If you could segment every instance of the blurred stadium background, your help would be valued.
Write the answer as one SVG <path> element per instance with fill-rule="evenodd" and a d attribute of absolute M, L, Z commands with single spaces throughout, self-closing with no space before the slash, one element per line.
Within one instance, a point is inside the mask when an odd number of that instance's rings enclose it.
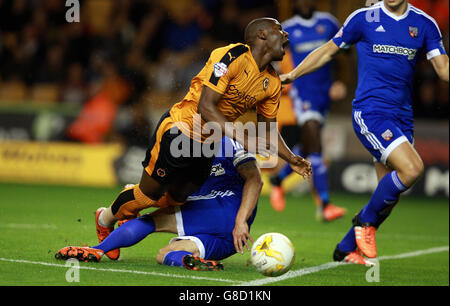
<path fill-rule="evenodd" d="M 63 0 L 0 0 L 0 181 L 7 182 L 105 186 L 114 186 L 138 181 L 141 173 L 140 161 L 144 158 L 146 147 L 156 121 L 162 113 L 184 96 L 192 78 L 202 67 L 212 49 L 234 42 L 241 41 L 244 27 L 252 19 L 268 15 L 282 21 L 292 16 L 293 0 L 80 0 L 80 22 L 68 23 L 65 17 L 68 8 Z M 448 171 L 449 159 L 449 83 L 440 82 L 429 64 L 423 56 L 417 68 L 414 91 L 414 106 L 416 121 L 416 146 L 426 165 L 425 175 L 411 192 L 432 197 L 449 197 Z M 324 133 L 324 153 L 330 163 L 330 183 L 332 190 L 359 193 L 369 193 L 376 187 L 376 179 L 371 164 L 371 159 L 353 134 L 350 117 L 351 102 L 356 84 L 356 53 L 353 49 L 349 54 L 339 54 L 335 76 L 348 86 L 348 94 L 345 100 L 334 103 Z M 412 4 L 436 18 L 443 34 L 445 47 L 449 51 L 449 0 L 410 0 Z M 318 9 L 330 12 L 342 23 L 351 12 L 366 5 L 365 0 L 318 0 Z M 279 120 L 282 125 L 292 124 L 289 98 L 283 97 Z M 296 177 L 286 182 L 287 188 L 294 192 L 305 192 L 305 186 Z"/>

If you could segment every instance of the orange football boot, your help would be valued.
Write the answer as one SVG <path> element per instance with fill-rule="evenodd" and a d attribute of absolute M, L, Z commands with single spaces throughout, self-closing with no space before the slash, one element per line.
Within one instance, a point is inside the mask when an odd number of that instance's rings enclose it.
<path fill-rule="evenodd" d="M 372 266 L 376 264 L 368 260 L 363 256 L 358 248 L 355 250 L 350 252 L 346 252 L 340 251 L 338 247 L 336 247 L 336 248 L 333 255 L 333 259 L 336 261 L 349 263 L 363 265 L 368 265 Z"/>
<path fill-rule="evenodd" d="M 80 261 L 89 262 L 99 262 L 104 253 L 102 250 L 88 247 L 79 247 L 69 246 L 61 249 L 55 254 L 55 258 L 59 260 L 66 260 L 72 258 L 74 258 Z"/>
<path fill-rule="evenodd" d="M 368 226 L 354 226 L 356 241 L 358 247 L 365 256 L 369 258 L 376 258 L 377 254 L 376 241 L 375 237 L 376 235 L 376 228 L 370 225 Z"/>
<path fill-rule="evenodd" d="M 285 201 L 284 192 L 281 186 L 273 186 L 271 191 L 270 200 L 271 204 L 274 209 L 275 210 L 279 212 L 283 211 L 285 208 Z"/>
<path fill-rule="evenodd" d="M 331 203 L 328 203 L 323 210 L 323 220 L 326 221 L 332 221 L 339 218 L 343 217 L 346 213 L 346 209 L 342 207 L 337 206 Z"/>
<path fill-rule="evenodd" d="M 99 224 L 98 220 L 100 215 L 102 211 L 106 209 L 105 207 L 101 207 L 99 208 L 98 208 L 95 214 L 95 219 L 97 235 L 98 239 L 100 243 L 109 236 L 114 229 L 114 227 L 108 228 L 110 227 L 105 227 Z M 106 256 L 112 260 L 116 260 L 119 258 L 120 254 L 120 249 L 113 249 L 115 250 L 111 250 L 106 253 Z"/>
<path fill-rule="evenodd" d="M 362 256 L 361 252 L 357 249 L 355 251 L 351 252 L 344 258 L 343 262 L 351 263 L 353 264 L 368 265 L 372 266 L 375 265 L 374 263 L 368 260 Z"/>
<path fill-rule="evenodd" d="M 185 255 L 182 260 L 182 261 L 184 265 L 188 270 L 201 271 L 216 271 L 223 270 L 223 266 L 220 262 L 211 260 L 206 260 L 197 256 L 191 255 Z"/>

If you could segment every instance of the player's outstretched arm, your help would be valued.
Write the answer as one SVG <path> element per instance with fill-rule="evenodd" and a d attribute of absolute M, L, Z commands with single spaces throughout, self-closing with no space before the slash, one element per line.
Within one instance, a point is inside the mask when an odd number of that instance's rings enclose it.
<path fill-rule="evenodd" d="M 434 69 L 441 80 L 448 82 L 449 82 L 449 59 L 448 55 L 444 54 L 442 54 L 435 57 L 430 60 L 432 64 Z"/>
<path fill-rule="evenodd" d="M 234 244 L 236 252 L 244 254 L 244 244 L 248 250 L 250 250 L 248 240 L 254 242 L 254 240 L 249 233 L 248 220 L 256 207 L 262 189 L 263 183 L 260 170 L 255 160 L 251 160 L 238 166 L 237 170 L 240 175 L 245 181 L 242 196 L 241 205 L 236 216 L 235 225 L 233 232 Z"/>
<path fill-rule="evenodd" d="M 325 65 L 332 60 L 335 55 L 340 51 L 340 48 L 331 40 L 319 48 L 318 48 L 312 52 L 295 68 L 290 72 L 286 74 L 281 75 L 280 78 L 283 84 L 287 84 L 291 83 L 302 76 L 313 72 L 317 70 Z"/>

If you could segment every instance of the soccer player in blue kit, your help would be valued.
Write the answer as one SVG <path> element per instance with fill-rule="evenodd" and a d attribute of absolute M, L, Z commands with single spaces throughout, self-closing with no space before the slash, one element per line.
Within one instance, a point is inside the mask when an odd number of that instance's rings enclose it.
<path fill-rule="evenodd" d="M 370 200 L 355 217 L 351 229 L 337 246 L 333 254 L 334 260 L 363 264 L 368 263 L 364 257 L 373 258 L 377 257 L 376 238 L 376 230 L 389 215 L 399 199 L 400 195 L 411 187 L 423 173 L 424 165 L 413 145 L 413 111 L 411 106 L 413 73 L 421 52 L 425 52 L 434 69 L 441 80 L 449 82 L 449 60 L 442 43 L 442 35 L 434 19 L 422 11 L 409 4 L 407 0 L 384 0 L 370 7 L 359 9 L 350 15 L 337 35 L 323 46 L 315 50 L 293 70 L 289 73 L 281 76 L 283 82 L 288 83 L 325 65 L 341 50 L 355 44 L 358 56 L 358 84 L 352 106 L 352 118 L 355 133 L 363 145 L 376 159 L 375 166 L 379 182 Z"/>
<path fill-rule="evenodd" d="M 214 161 L 210 177 L 199 190 L 190 196 L 184 205 L 172 207 L 163 207 L 153 212 L 128 221 L 116 229 L 97 246 L 89 247 L 66 247 L 58 251 L 55 256 L 58 259 L 76 258 L 85 261 L 99 261 L 104 254 L 112 250 L 134 245 L 150 234 L 156 232 L 168 232 L 178 234 L 178 237 L 173 238 L 168 245 L 159 250 L 156 259 L 158 263 L 173 266 L 183 266 L 192 270 L 219 270 L 224 268 L 218 260 L 224 259 L 238 252 L 243 254 L 245 246 L 249 250 L 248 240 L 254 241 L 248 232 L 256 214 L 256 208 L 262 187 L 262 180 L 260 171 L 254 156 L 244 150 L 243 146 L 227 137 L 223 137 L 221 148 Z"/>
<path fill-rule="evenodd" d="M 296 119 L 301 135 L 296 135 L 299 144 L 292 149 L 310 160 L 313 172 L 312 176 L 313 190 L 316 196 L 317 208 L 317 216 L 320 220 L 331 221 L 343 216 L 347 210 L 335 205 L 330 201 L 327 168 L 322 155 L 321 133 L 331 102 L 330 93 L 337 100 L 342 99 L 346 91 L 345 85 L 339 81 L 333 82 L 332 71 L 331 61 L 313 73 L 305 76 L 300 80 L 294 81 L 289 91 Z M 316 0 L 295 0 L 295 15 L 282 23 L 283 29 L 289 34 L 290 42 L 289 49 L 283 61 L 290 61 L 290 66 L 295 67 L 312 51 L 328 42 L 338 32 L 340 25 L 336 18 L 327 12 L 316 11 Z M 285 206 L 284 193 L 280 183 L 292 172 L 291 166 L 287 165 L 275 176 L 271 177 L 272 188 L 270 201 L 274 209 L 281 212 Z"/>

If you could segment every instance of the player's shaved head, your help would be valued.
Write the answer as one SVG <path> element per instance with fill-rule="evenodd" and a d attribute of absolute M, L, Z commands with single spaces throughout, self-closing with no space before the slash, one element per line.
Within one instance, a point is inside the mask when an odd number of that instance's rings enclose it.
<path fill-rule="evenodd" d="M 258 32 L 261 30 L 267 30 L 271 28 L 274 24 L 274 23 L 278 24 L 279 23 L 276 19 L 265 17 L 261 18 L 260 18 L 252 20 L 247 26 L 245 30 L 245 43 L 249 45 L 252 45 L 255 41 L 258 36 Z"/>

